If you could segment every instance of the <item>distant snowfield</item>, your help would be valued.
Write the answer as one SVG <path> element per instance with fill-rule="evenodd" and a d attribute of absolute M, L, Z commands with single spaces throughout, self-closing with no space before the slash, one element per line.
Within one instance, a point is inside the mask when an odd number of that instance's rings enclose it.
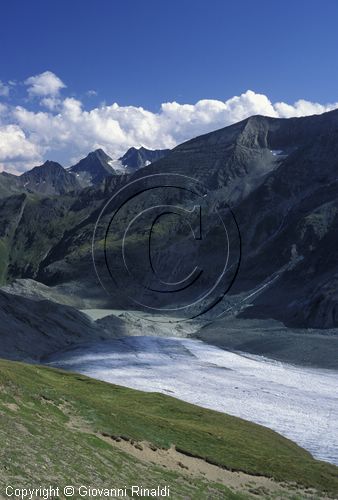
<path fill-rule="evenodd" d="M 198 405 L 234 415 L 270 428 L 291 439 L 310 452 L 317 458 L 338 464 L 338 372 L 334 371 L 296 367 L 256 356 L 240 355 L 225 351 L 197 340 L 162 337 L 135 336 L 84 345 L 52 356 L 47 364 L 81 373 L 97 379 L 141 390 L 161 392 Z"/>

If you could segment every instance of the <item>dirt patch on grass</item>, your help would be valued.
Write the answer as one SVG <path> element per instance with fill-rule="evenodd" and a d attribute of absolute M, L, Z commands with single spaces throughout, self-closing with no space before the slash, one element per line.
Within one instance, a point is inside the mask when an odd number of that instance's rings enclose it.
<path fill-rule="evenodd" d="M 3 403 L 3 407 L 4 406 L 11 410 L 12 411 L 17 412 L 19 408 L 19 406 L 17 404 L 13 403 Z"/>
<path fill-rule="evenodd" d="M 135 458 L 142 463 L 160 467 L 194 478 L 203 479 L 209 482 L 222 484 L 236 492 L 244 493 L 251 497 L 278 500 L 300 498 L 310 500 L 329 500 L 330 497 L 326 497 L 312 489 L 305 489 L 294 483 L 280 483 L 268 477 L 251 475 L 240 471 L 232 471 L 208 462 L 203 459 L 185 454 L 177 450 L 174 445 L 167 449 L 163 449 L 145 441 L 135 441 L 126 436 L 116 436 L 103 433 L 94 433 L 90 423 L 78 415 L 74 414 L 74 410 L 68 402 L 64 401 L 57 407 L 69 418 L 66 426 L 71 430 L 93 435 L 103 440 L 111 446 Z"/>
<path fill-rule="evenodd" d="M 202 459 L 186 455 L 176 450 L 174 444 L 168 449 L 160 449 L 145 441 L 137 442 L 124 437 L 116 436 L 109 436 L 105 434 L 97 434 L 97 436 L 118 449 L 131 455 L 137 459 L 146 463 L 163 467 L 183 474 L 189 476 L 202 478 L 208 481 L 222 484 L 238 492 L 242 492 L 262 498 L 272 497 L 276 499 L 281 498 L 285 499 L 295 495 L 296 493 L 307 499 L 318 499 L 318 494 L 313 490 L 309 490 L 300 489 L 298 485 L 292 484 L 285 485 L 263 476 L 255 476 L 240 472 L 227 470 L 221 467 L 209 463 Z M 325 497 L 320 497 L 324 500 Z"/>

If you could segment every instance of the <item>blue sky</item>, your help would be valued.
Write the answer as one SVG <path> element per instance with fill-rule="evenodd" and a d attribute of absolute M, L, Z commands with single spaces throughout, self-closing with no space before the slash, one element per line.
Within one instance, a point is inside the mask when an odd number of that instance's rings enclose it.
<path fill-rule="evenodd" d="M 167 102 L 194 105 L 201 100 L 213 100 L 223 103 L 250 90 L 263 95 L 272 103 L 282 102 L 291 105 L 301 99 L 311 103 L 334 104 L 338 101 L 338 66 L 337 62 L 338 38 L 338 2 L 334 0 L 254 1 L 194 0 L 85 0 L 31 1 L 13 0 L 2 4 L 0 35 L 1 56 L 0 77 L 0 124 L 7 127 L 0 137 L 0 168 L 25 170 L 26 166 L 52 155 L 65 163 L 71 163 L 89 148 L 101 145 L 117 155 L 127 146 L 144 144 L 149 147 L 170 147 L 192 135 L 228 124 L 253 112 L 260 112 L 278 116 L 290 116 L 292 112 L 275 108 L 271 113 L 263 103 L 248 106 L 239 114 L 239 106 L 247 106 L 238 101 L 236 113 L 214 117 L 215 105 L 198 115 L 184 108 L 169 109 L 172 125 L 168 125 L 168 108 L 160 130 L 147 136 L 145 132 L 163 111 L 162 104 Z M 55 123 L 53 115 L 65 113 L 63 103 L 66 98 L 75 111 L 75 101 L 81 103 L 81 112 L 99 109 L 119 103 L 119 119 L 110 108 L 110 118 L 101 125 L 115 137 L 110 144 L 107 133 L 97 134 L 90 142 L 90 125 L 85 141 L 56 137 L 69 121 Z M 50 72 L 64 84 L 49 93 L 30 92 L 27 78 Z M 145 108 L 150 113 L 142 135 L 130 134 L 130 129 L 136 126 L 135 110 L 130 110 L 127 121 L 128 106 Z M 296 109 L 296 115 L 326 110 L 308 106 Z M 20 153 L 13 156 L 8 135 L 15 133 L 10 138 Z M 46 138 L 40 131 L 49 127 L 47 113 L 50 119 L 50 135 Z M 178 119 L 181 127 L 179 134 L 172 130 Z M 14 108 L 19 105 L 28 112 L 18 112 Z M 54 109 L 47 100 L 54 98 Z"/>
<path fill-rule="evenodd" d="M 20 80 L 49 69 L 69 84 L 75 93 L 84 93 L 89 89 L 96 89 L 101 100 L 116 101 L 122 105 L 130 104 L 143 106 L 155 110 L 165 101 L 194 102 L 203 98 L 224 99 L 250 89 L 267 95 L 274 101 L 281 100 L 294 101 L 300 98 L 324 102 L 337 100 L 338 2 L 334 0 L 252 1 L 200 0 L 90 0 L 34 0 L 27 2 L 13 0 L 2 4 L 0 38 L 2 79 Z"/>

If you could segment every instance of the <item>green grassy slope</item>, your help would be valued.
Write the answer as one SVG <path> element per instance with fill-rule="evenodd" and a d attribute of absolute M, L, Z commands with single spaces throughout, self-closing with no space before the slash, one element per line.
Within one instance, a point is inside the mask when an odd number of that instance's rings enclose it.
<path fill-rule="evenodd" d="M 93 380 L 83 376 L 38 366 L 0 360 L 0 486 L 2 495 L 4 484 L 53 484 L 61 486 L 69 484 L 110 485 L 141 484 L 146 485 L 171 484 L 171 498 L 208 498 L 239 499 L 245 497 L 231 492 L 221 485 L 196 480 L 155 465 L 147 465 L 117 449 L 101 439 L 99 435 L 122 436 L 138 441 L 147 441 L 160 448 L 168 448 L 173 444 L 181 451 L 230 469 L 271 477 L 283 482 L 295 482 L 304 487 L 309 487 L 338 496 L 338 467 L 314 460 L 311 455 L 290 441 L 270 430 L 227 415 L 197 407 L 160 394 L 141 392 Z"/>

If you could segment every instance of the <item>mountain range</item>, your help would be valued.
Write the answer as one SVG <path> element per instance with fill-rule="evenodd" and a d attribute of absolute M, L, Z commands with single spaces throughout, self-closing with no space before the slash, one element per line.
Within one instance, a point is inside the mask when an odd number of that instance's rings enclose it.
<path fill-rule="evenodd" d="M 107 177 L 130 173 L 147 165 L 153 161 L 161 158 L 168 154 L 169 150 L 151 150 L 141 147 L 139 149 L 132 147 L 124 155 L 116 160 L 114 160 L 101 149 L 91 152 L 84 158 L 74 165 L 65 169 L 59 163 L 52 161 L 46 161 L 43 165 L 37 166 L 29 170 L 18 176 L 4 172 L 0 172 L 0 197 L 5 197 L 17 192 L 40 193 L 46 195 L 61 195 L 73 191 L 78 191 L 86 187 L 93 186 L 99 184 Z"/>
<path fill-rule="evenodd" d="M 335 328 L 338 324 L 338 265 L 336 257 L 336 244 L 338 240 L 338 111 L 298 118 L 282 119 L 254 116 L 235 124 L 190 140 L 169 151 L 130 150 L 118 160 L 113 161 L 101 150 L 95 151 L 66 171 L 58 164 L 48 162 L 18 177 L 3 173 L 0 180 L 1 262 L 1 283 L 9 283 L 18 278 L 30 278 L 48 285 L 74 288 L 85 295 L 98 287 L 91 261 L 91 240 L 98 215 L 113 193 L 128 182 L 153 173 L 180 173 L 202 181 L 208 187 L 211 203 L 220 209 L 230 205 L 240 229 L 242 249 L 241 264 L 237 278 L 227 298 L 235 314 L 243 318 L 272 319 L 280 321 L 287 326 L 322 329 Z M 166 271 L 177 267 L 178 256 L 174 242 L 168 245 Z M 216 264 L 218 257 L 212 244 L 207 257 Z M 141 231 L 129 240 L 133 252 L 135 238 L 141 243 L 144 236 Z M 217 225 L 210 216 L 208 231 L 217 235 Z M 127 175 L 117 175 L 121 170 L 124 164 Z"/>

